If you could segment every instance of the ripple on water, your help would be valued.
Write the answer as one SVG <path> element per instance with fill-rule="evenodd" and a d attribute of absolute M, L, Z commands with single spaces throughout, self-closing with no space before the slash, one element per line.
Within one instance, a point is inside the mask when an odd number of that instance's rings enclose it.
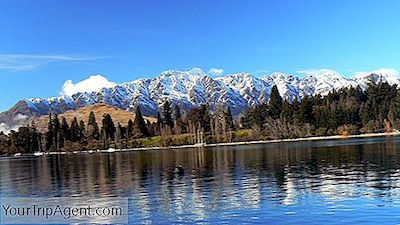
<path fill-rule="evenodd" d="M 175 151 L 149 151 L 108 154 L 68 155 L 16 160 L 12 158 L 0 158 L 0 192 L 2 196 L 35 196 L 39 197 L 54 196 L 120 196 L 129 197 L 130 214 L 129 219 L 131 223 L 146 224 L 184 223 L 211 224 L 379 224 L 395 224 L 400 218 L 400 138 L 392 139 L 377 138 L 372 140 L 362 140 L 318 142 L 271 145 L 259 145 Z M 186 172 L 184 176 L 178 176 L 171 172 L 176 164 L 182 164 Z"/>

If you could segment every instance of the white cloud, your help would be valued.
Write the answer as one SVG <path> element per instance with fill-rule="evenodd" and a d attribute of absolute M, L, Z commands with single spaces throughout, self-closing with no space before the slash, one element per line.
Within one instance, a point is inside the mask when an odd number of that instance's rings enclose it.
<path fill-rule="evenodd" d="M 26 54 L 0 54 L 0 70 L 21 71 L 28 70 L 32 70 L 40 66 L 51 63 L 63 62 L 82 61 L 86 61 L 100 59 L 97 57 L 85 57 L 81 56 L 61 55 L 48 55 Z"/>
<path fill-rule="evenodd" d="M 382 75 L 387 75 L 391 77 L 396 77 L 396 79 L 399 75 L 399 71 L 393 68 L 380 68 L 372 71 L 363 71 L 355 72 L 354 75 L 356 77 L 361 77 L 372 74 L 372 73 Z"/>
<path fill-rule="evenodd" d="M 28 116 L 20 113 L 15 116 L 14 116 L 13 120 L 13 124 L 16 124 L 11 127 L 4 123 L 0 123 L 0 132 L 4 132 L 5 134 L 9 134 L 11 131 L 12 130 L 16 131 L 21 127 L 28 124 L 27 123 Z"/>
<path fill-rule="evenodd" d="M 220 68 L 212 68 L 210 69 L 209 69 L 208 73 L 212 75 L 219 76 L 223 74 L 224 72 L 224 70 Z"/>
<path fill-rule="evenodd" d="M 16 115 L 13 119 L 13 120 L 17 122 L 20 121 L 24 121 L 29 117 L 23 114 L 20 113 Z"/>
<path fill-rule="evenodd" d="M 5 134 L 9 134 L 11 131 L 12 130 L 16 131 L 22 126 L 24 125 L 16 125 L 12 127 L 10 127 L 4 123 L 0 123 L 0 133 L 3 132 Z"/>
<path fill-rule="evenodd" d="M 62 88 L 61 94 L 64 95 L 71 96 L 76 93 L 81 92 L 89 92 L 98 91 L 102 89 L 103 88 L 108 88 L 113 87 L 117 84 L 116 83 L 109 81 L 106 77 L 99 75 L 93 75 L 88 78 L 75 84 L 74 84 L 72 80 L 66 80 Z"/>

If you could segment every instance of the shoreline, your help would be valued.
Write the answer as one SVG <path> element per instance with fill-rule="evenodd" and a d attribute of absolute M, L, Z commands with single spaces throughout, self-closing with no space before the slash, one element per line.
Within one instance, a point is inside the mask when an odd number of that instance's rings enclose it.
<path fill-rule="evenodd" d="M 29 156 L 55 155 L 76 154 L 83 154 L 102 153 L 125 152 L 137 151 L 160 150 L 170 150 L 190 148 L 216 147 L 221 146 L 237 146 L 241 145 L 264 144 L 282 143 L 291 142 L 319 141 L 328 140 L 336 140 L 347 139 L 360 138 L 381 137 L 385 137 L 400 136 L 400 131 L 394 131 L 396 132 L 378 133 L 373 133 L 353 135 L 340 135 L 324 136 L 310 137 L 287 139 L 265 140 L 252 141 L 232 142 L 223 143 L 205 144 L 198 144 L 186 145 L 163 147 L 144 147 L 125 149 L 119 149 L 93 150 L 84 151 L 62 152 L 42 152 L 30 153 L 24 154 L 18 153 L 8 157 Z"/>

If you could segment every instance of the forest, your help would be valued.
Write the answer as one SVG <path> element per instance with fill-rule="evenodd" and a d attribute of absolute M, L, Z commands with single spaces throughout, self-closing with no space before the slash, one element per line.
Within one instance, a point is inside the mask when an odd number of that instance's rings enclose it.
<path fill-rule="evenodd" d="M 221 107 L 212 111 L 205 105 L 185 111 L 167 101 L 162 106 L 154 123 L 144 119 L 139 105 L 135 110 L 135 117 L 130 120 L 126 127 L 114 122 L 110 114 L 105 114 L 98 122 L 92 111 L 89 116 L 88 122 L 78 121 L 75 117 L 71 122 L 50 112 L 47 131 L 43 133 L 38 132 L 34 122 L 8 134 L 0 133 L 0 154 L 30 153 L 38 152 L 94 150 L 99 149 L 117 148 L 130 149 L 128 148 L 186 145 L 200 143 L 213 143 L 291 138 L 318 136 L 343 135 L 366 133 L 391 132 L 400 128 L 400 92 L 395 85 L 390 85 L 386 83 L 372 83 L 364 90 L 360 87 L 350 87 L 331 92 L 325 96 L 305 96 L 290 102 L 282 98 L 276 86 L 272 87 L 268 104 L 260 104 L 248 109 L 240 115 L 233 118 L 230 107 Z"/>

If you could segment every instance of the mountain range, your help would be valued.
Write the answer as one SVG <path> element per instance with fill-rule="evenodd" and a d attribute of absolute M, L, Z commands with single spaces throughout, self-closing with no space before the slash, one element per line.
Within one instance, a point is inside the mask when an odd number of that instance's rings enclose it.
<path fill-rule="evenodd" d="M 271 89 L 276 84 L 282 97 L 291 101 L 302 98 L 307 95 L 327 95 L 330 91 L 352 86 L 364 88 L 371 82 L 387 82 L 392 85 L 400 83 L 395 74 L 389 73 L 365 73 L 350 77 L 346 77 L 332 70 L 320 70 L 316 72 L 305 73 L 302 77 L 277 72 L 272 74 L 258 77 L 254 76 L 249 73 L 238 73 L 217 77 L 213 77 L 197 67 L 187 71 L 168 70 L 161 73 L 155 78 L 140 79 L 123 83 L 97 91 L 76 93 L 71 96 L 64 96 L 45 98 L 33 98 L 21 100 L 8 110 L 0 114 L 0 129 L 17 127 L 25 124 L 33 118 L 48 114 L 50 112 L 59 113 L 99 103 L 103 103 L 133 112 L 136 105 L 140 105 L 143 114 L 149 116 L 155 116 L 163 102 L 167 100 L 185 110 L 203 104 L 207 104 L 211 110 L 223 107 L 230 106 L 233 114 L 238 115 L 247 108 L 255 105 L 268 102 Z"/>

